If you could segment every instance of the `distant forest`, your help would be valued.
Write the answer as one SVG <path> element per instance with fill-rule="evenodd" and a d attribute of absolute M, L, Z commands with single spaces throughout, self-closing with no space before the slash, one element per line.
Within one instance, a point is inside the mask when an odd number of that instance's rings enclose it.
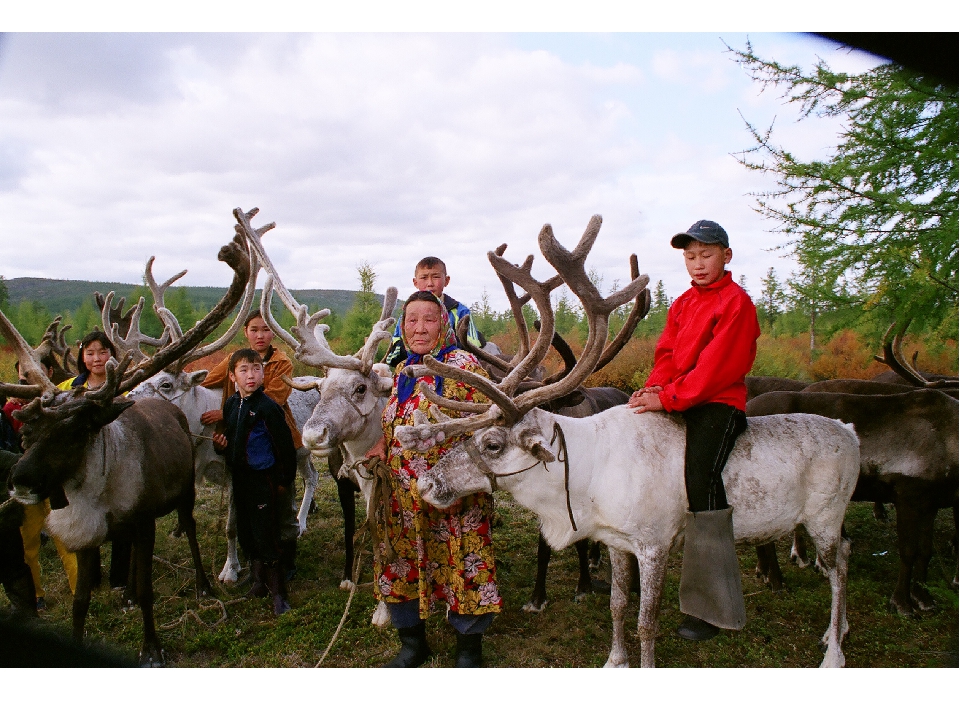
<path fill-rule="evenodd" d="M 94 292 L 98 291 L 104 295 L 111 291 L 115 293 L 114 305 L 121 296 L 126 299 L 125 310 L 131 307 L 142 296 L 146 297 L 146 308 L 152 307 L 152 296 L 145 286 L 124 283 L 32 278 L 3 279 L 0 288 L 0 303 L 16 326 L 28 341 L 37 344 L 48 322 L 56 315 L 63 316 L 65 324 L 72 324 L 73 328 L 66 337 L 72 343 L 96 325 L 102 325 L 94 300 Z M 212 307 L 226 293 L 226 288 L 173 286 L 166 293 L 165 302 L 178 318 L 182 326 L 189 327 Z M 298 300 L 308 306 L 312 312 L 320 308 L 329 308 L 332 312 L 330 321 L 343 318 L 356 303 L 358 290 L 290 290 Z M 159 321 L 150 309 L 143 312 L 142 325 L 146 332 L 159 332 Z M 275 298 L 273 305 L 275 315 L 286 326 L 292 323 L 292 318 Z M 382 303 L 382 295 L 374 295 L 375 303 Z M 255 305 L 259 306 L 260 291 L 256 292 Z"/>

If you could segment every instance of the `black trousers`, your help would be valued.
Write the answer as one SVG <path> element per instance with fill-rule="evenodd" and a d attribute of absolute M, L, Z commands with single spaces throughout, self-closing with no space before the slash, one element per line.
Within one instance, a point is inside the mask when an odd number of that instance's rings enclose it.
<path fill-rule="evenodd" d="M 237 539 L 248 560 L 259 560 L 269 565 L 280 559 L 281 524 L 280 520 L 286 507 L 290 505 L 289 490 L 276 482 L 278 474 L 273 468 L 261 471 L 246 469 L 235 469 L 232 474 L 235 507 L 237 515 Z"/>
<path fill-rule="evenodd" d="M 744 412 L 732 406 L 720 403 L 706 403 L 681 412 L 686 422 L 685 479 L 689 510 L 693 512 L 726 509 L 728 505 L 721 474 L 737 437 L 748 427 Z"/>

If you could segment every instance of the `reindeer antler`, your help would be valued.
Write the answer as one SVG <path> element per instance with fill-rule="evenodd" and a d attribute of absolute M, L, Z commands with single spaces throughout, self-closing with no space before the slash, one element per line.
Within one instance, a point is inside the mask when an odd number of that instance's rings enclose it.
<path fill-rule="evenodd" d="M 960 381 L 943 379 L 930 381 L 926 379 L 916 367 L 917 352 L 913 357 L 913 363 L 908 363 L 903 356 L 902 347 L 902 342 L 907 329 L 912 322 L 912 318 L 907 320 L 902 329 L 894 335 L 892 342 L 888 340 L 897 323 L 895 322 L 890 325 L 883 338 L 883 356 L 875 355 L 873 359 L 887 365 L 899 375 L 917 387 L 938 389 L 948 387 L 957 387 Z"/>
<path fill-rule="evenodd" d="M 479 376 L 425 356 L 423 366 L 410 366 L 403 371 L 412 376 L 439 375 L 469 384 L 484 393 L 493 403 L 480 415 L 397 429 L 397 437 L 407 446 L 414 446 L 442 435 L 448 436 L 460 432 L 471 431 L 499 422 L 514 424 L 531 408 L 567 394 L 579 385 L 596 367 L 606 342 L 609 315 L 617 307 L 641 295 L 650 279 L 645 275 L 636 277 L 624 288 L 604 298 L 590 280 L 584 266 L 586 257 L 597 237 L 602 219 L 596 214 L 589 223 L 574 252 L 568 252 L 555 238 L 550 225 L 544 225 L 539 237 L 541 252 L 582 303 L 588 322 L 588 337 L 580 360 L 565 377 L 551 385 L 532 389 L 514 397 L 519 383 L 531 368 L 539 364 L 548 350 L 554 331 L 554 316 L 549 297 L 554 281 L 536 282 L 530 274 L 533 258 L 529 256 L 522 266 L 511 265 L 495 252 L 488 253 L 488 258 L 498 273 L 527 291 L 539 308 L 541 319 L 541 332 L 533 348 L 514 367 L 510 374 L 498 384 Z M 440 406 L 463 411 L 461 407 L 431 393 L 427 397 Z"/>
<path fill-rule="evenodd" d="M 397 300 L 397 289 L 391 287 L 386 290 L 380 318 L 375 324 L 362 349 L 352 356 L 341 356 L 333 352 L 324 336 L 330 327 L 319 322 L 330 314 L 329 309 L 322 309 L 310 315 L 307 306 L 298 302 L 283 283 L 262 244 L 262 235 L 275 227 L 275 223 L 270 223 L 256 230 L 252 228 L 250 221 L 259 211 L 258 207 L 246 212 L 237 207 L 233 213 L 238 222 L 237 231 L 243 234 L 268 274 L 261 300 L 261 314 L 276 335 L 291 347 L 297 360 L 315 368 L 338 368 L 358 371 L 367 375 L 371 370 L 379 343 L 391 337 L 391 329 L 395 321 L 392 316 Z M 285 307 L 291 312 L 297 323 L 289 333 L 281 327 L 272 314 L 271 305 L 274 291 L 278 294 Z"/>

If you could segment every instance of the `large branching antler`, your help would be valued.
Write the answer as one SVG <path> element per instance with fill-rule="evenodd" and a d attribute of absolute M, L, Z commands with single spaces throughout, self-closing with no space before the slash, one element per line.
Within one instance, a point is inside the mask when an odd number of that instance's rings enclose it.
<path fill-rule="evenodd" d="M 44 369 L 30 346 L 2 311 L 0 311 L 0 333 L 12 348 L 19 364 L 21 374 L 29 381 L 30 385 L 0 383 L 0 392 L 8 396 L 26 399 L 31 398 L 36 398 L 44 394 L 52 395 L 58 390 L 52 381 L 48 378 Z"/>
<path fill-rule="evenodd" d="M 592 373 L 596 373 L 612 361 L 623 348 L 631 338 L 639 323 L 649 311 L 651 304 L 651 292 L 644 284 L 640 289 L 629 314 L 617 335 L 605 348 Z M 566 356 L 556 345 L 563 342 L 561 338 L 555 341 L 555 346 L 564 361 L 564 368 L 543 381 L 545 386 L 563 379 L 576 366 L 576 359 L 568 345 Z M 640 277 L 637 254 L 631 254 L 629 259 L 631 280 L 636 282 Z"/>
<path fill-rule="evenodd" d="M 953 388 L 957 387 L 960 381 L 943 379 L 929 380 L 923 376 L 916 366 L 917 353 L 914 354 L 912 363 L 905 361 L 902 350 L 902 342 L 907 329 L 912 321 L 912 317 L 895 336 L 890 342 L 889 337 L 897 323 L 892 323 L 883 337 L 883 356 L 875 355 L 874 357 L 877 361 L 887 365 L 899 375 L 916 387 L 937 389 L 949 387 Z"/>
<path fill-rule="evenodd" d="M 276 335 L 291 347 L 297 360 L 316 368 L 338 368 L 358 371 L 365 375 L 371 371 L 379 343 L 391 337 L 391 329 L 395 321 L 392 316 L 397 300 L 397 289 L 392 287 L 386 290 L 380 318 L 374 325 L 361 350 L 351 356 L 342 356 L 333 352 L 324 336 L 329 330 L 328 326 L 319 322 L 330 314 L 329 309 L 321 309 L 310 315 L 307 306 L 298 302 L 282 281 L 262 244 L 263 235 L 276 226 L 274 222 L 255 230 L 250 223 L 260 209 L 254 208 L 246 212 L 239 208 L 234 208 L 234 215 L 238 222 L 237 231 L 244 234 L 254 253 L 268 274 L 261 300 L 261 314 Z M 278 323 L 272 313 L 272 298 L 275 291 L 283 304 L 294 317 L 296 324 L 289 333 Z"/>
<path fill-rule="evenodd" d="M 567 375 L 553 384 L 532 389 L 514 397 L 518 385 L 530 370 L 541 362 L 550 346 L 554 331 L 554 315 L 549 296 L 551 281 L 540 283 L 531 278 L 532 255 L 520 267 L 512 265 L 495 253 L 488 253 L 488 258 L 498 273 L 527 291 L 536 304 L 541 315 L 541 330 L 535 345 L 499 384 L 472 373 L 425 357 L 423 366 L 408 367 L 403 371 L 414 377 L 437 375 L 463 382 L 483 392 L 493 402 L 480 415 L 397 429 L 397 436 L 406 446 L 415 446 L 425 441 L 485 427 L 498 422 L 513 424 L 532 408 L 569 393 L 593 372 L 601 356 L 608 335 L 608 319 L 613 310 L 641 294 L 649 282 L 647 275 L 637 276 L 624 288 L 604 298 L 590 280 L 585 268 L 585 260 L 597 237 L 602 220 L 598 214 L 591 219 L 577 247 L 570 253 L 556 240 L 550 225 L 543 226 L 539 238 L 541 252 L 580 301 L 588 322 L 588 336 L 581 358 Z M 426 390 L 428 398 L 440 406 L 463 411 L 459 406 Z"/>
<path fill-rule="evenodd" d="M 236 236 L 229 244 L 222 246 L 218 254 L 218 259 L 229 265 L 234 272 L 233 279 L 226 293 L 210 312 L 179 338 L 163 346 L 150 358 L 136 365 L 133 369 L 128 371 L 118 383 L 117 395 L 128 391 L 144 380 L 185 357 L 222 323 L 243 297 L 249 281 L 252 264 L 250 251 L 242 237 Z"/>

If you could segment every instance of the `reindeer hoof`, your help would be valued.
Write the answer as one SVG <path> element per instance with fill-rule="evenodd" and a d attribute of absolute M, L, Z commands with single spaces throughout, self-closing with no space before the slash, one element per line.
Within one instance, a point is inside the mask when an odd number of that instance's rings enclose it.
<path fill-rule="evenodd" d="M 390 623 L 390 619 L 389 612 L 385 603 L 381 600 L 376 608 L 372 617 L 371 622 L 374 626 L 382 628 L 388 626 Z"/>
<path fill-rule="evenodd" d="M 161 648 L 155 647 L 151 649 L 144 648 L 139 654 L 138 663 L 139 667 L 144 668 L 159 668 L 165 666 L 165 653 Z"/>
<path fill-rule="evenodd" d="M 351 580 L 345 579 L 339 584 L 339 589 L 347 591 L 355 590 L 356 586 Z"/>
<path fill-rule="evenodd" d="M 923 587 L 915 587 L 911 593 L 911 604 L 921 611 L 932 611 L 936 609 L 936 602 L 927 590 Z"/>
<path fill-rule="evenodd" d="M 888 604 L 888 609 L 890 613 L 899 615 L 906 618 L 913 618 L 915 614 L 914 608 L 910 602 L 904 602 L 892 596 Z"/>
<path fill-rule="evenodd" d="M 529 602 L 522 607 L 523 612 L 538 614 L 544 610 L 548 604 L 546 600 L 539 605 L 538 605 L 533 602 Z"/>

